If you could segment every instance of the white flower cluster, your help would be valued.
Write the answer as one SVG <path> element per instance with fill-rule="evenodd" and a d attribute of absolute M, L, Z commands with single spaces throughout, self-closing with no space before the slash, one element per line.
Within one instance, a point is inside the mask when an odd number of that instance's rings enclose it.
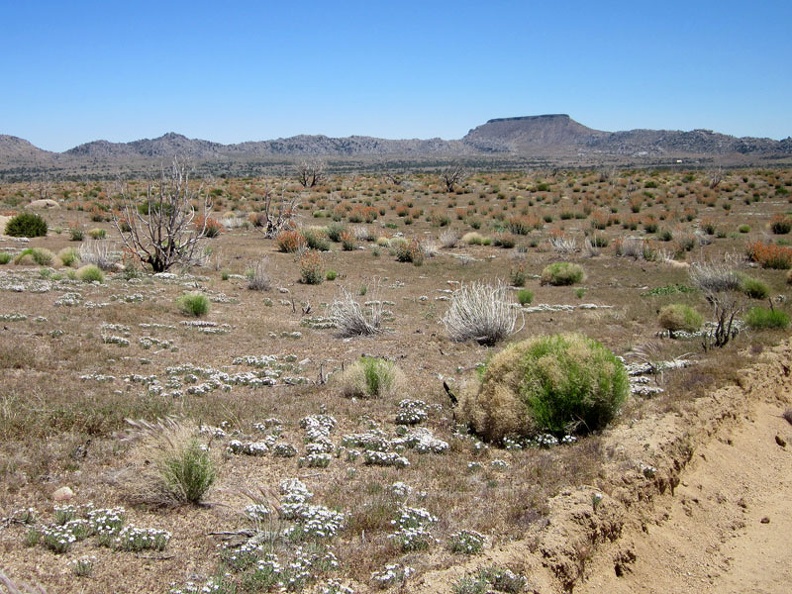
<path fill-rule="evenodd" d="M 414 574 L 415 570 L 411 567 L 398 564 L 387 564 L 383 571 L 372 573 L 371 578 L 375 585 L 382 589 L 385 589 L 398 584 L 404 584 L 410 576 Z"/>
<path fill-rule="evenodd" d="M 409 496 L 413 491 L 412 487 L 401 481 L 397 481 L 389 487 L 389 491 L 394 497 L 399 498 L 405 498 Z"/>
<path fill-rule="evenodd" d="M 283 496 L 281 502 L 281 516 L 285 519 L 296 521 L 297 526 L 289 529 L 289 534 L 296 537 L 305 536 L 324 538 L 330 538 L 334 536 L 343 528 L 345 517 L 343 513 L 335 511 L 321 505 L 315 505 L 308 503 L 313 496 L 304 483 L 297 479 L 286 479 L 280 483 L 280 489 Z"/>
<path fill-rule="evenodd" d="M 167 545 L 171 537 L 171 533 L 167 531 L 150 528 L 139 528 L 129 525 L 121 529 L 114 541 L 114 548 L 127 551 L 138 552 L 145 550 L 151 550 L 162 551 Z"/>
<path fill-rule="evenodd" d="M 260 357 L 254 356 L 242 356 L 234 358 L 232 362 L 233 365 L 240 365 L 244 364 L 249 366 L 263 368 L 269 368 L 276 364 L 278 360 L 277 356 L 273 355 L 264 355 Z"/>
<path fill-rule="evenodd" d="M 138 339 L 138 344 L 144 349 L 149 349 L 153 346 L 157 346 L 158 348 L 167 350 L 174 348 L 174 343 L 170 340 L 158 339 L 154 337 L 146 336 Z"/>
<path fill-rule="evenodd" d="M 333 457 L 327 453 L 308 453 L 307 455 L 299 458 L 298 463 L 298 467 L 317 468 L 328 468 Z"/>
<path fill-rule="evenodd" d="M 452 552 L 471 555 L 479 553 L 483 549 L 485 542 L 485 536 L 477 532 L 468 530 L 461 530 L 451 535 L 449 541 L 449 547 Z"/>
<path fill-rule="evenodd" d="M 235 454 L 242 454 L 252 456 L 264 456 L 269 450 L 272 444 L 267 441 L 245 442 L 238 440 L 230 440 L 227 447 L 229 452 Z M 274 438 L 272 440 L 274 443 Z"/>
<path fill-rule="evenodd" d="M 41 527 L 39 532 L 42 544 L 47 548 L 58 554 L 64 553 L 68 551 L 72 544 L 78 541 L 78 535 L 74 533 L 76 529 L 82 532 L 83 526 L 80 520 L 73 520 L 61 525 L 53 525 Z M 79 522 L 75 525 L 71 522 Z"/>
<path fill-rule="evenodd" d="M 437 518 L 423 508 L 415 508 L 402 506 L 399 511 L 399 517 L 391 522 L 397 527 L 397 531 L 388 536 L 396 542 L 404 552 L 420 550 L 428 547 L 430 543 L 434 540 L 430 533 L 430 525 L 437 522 Z"/>
<path fill-rule="evenodd" d="M 69 562 L 69 565 L 76 576 L 83 577 L 91 575 L 96 561 L 96 556 L 83 556 Z"/>
<path fill-rule="evenodd" d="M 335 452 L 335 447 L 330 437 L 330 433 L 338 422 L 332 416 L 324 414 L 305 416 L 300 422 L 300 426 L 305 430 L 306 456 L 300 458 L 299 465 L 308 467 L 327 468 L 332 458 L 331 453 Z"/>
<path fill-rule="evenodd" d="M 274 418 L 268 418 L 261 422 L 257 422 L 253 424 L 253 428 L 258 431 L 262 433 L 267 433 L 278 434 L 282 431 L 282 427 L 283 423 L 280 419 Z"/>
<path fill-rule="evenodd" d="M 424 421 L 428 418 L 428 408 L 426 402 L 419 400 L 402 399 L 398 404 L 398 408 L 396 416 L 396 423 L 403 425 L 413 425 L 418 424 Z"/>
<path fill-rule="evenodd" d="M 125 520 L 125 510 L 122 506 L 117 508 L 99 509 L 92 509 L 87 513 L 90 532 L 98 537 L 98 543 L 102 546 L 111 546 L 115 538 L 123 527 Z"/>
<path fill-rule="evenodd" d="M 345 586 L 339 581 L 335 579 L 330 579 L 320 586 L 319 594 L 354 594 L 354 591 L 351 587 Z"/>
<path fill-rule="evenodd" d="M 116 380 L 115 376 L 96 373 L 86 374 L 80 376 L 80 380 L 85 381 L 110 382 L 112 382 Z"/>
<path fill-rule="evenodd" d="M 450 447 L 448 443 L 442 440 L 435 438 L 430 430 L 425 428 L 419 428 L 403 437 L 392 441 L 392 445 L 397 451 L 401 448 L 407 448 L 412 449 L 421 454 L 428 453 L 434 453 L 438 454 L 445 453 Z"/>
<path fill-rule="evenodd" d="M 183 587 L 176 587 L 172 584 L 168 594 L 211 594 L 221 591 L 222 585 L 213 578 L 211 578 L 203 584 L 196 584 L 192 582 L 187 582 Z"/>
<path fill-rule="evenodd" d="M 269 517 L 272 513 L 270 509 L 267 505 L 263 504 L 252 504 L 245 507 L 244 511 L 246 516 L 250 519 L 254 521 L 260 521 L 265 519 Z"/>
<path fill-rule="evenodd" d="M 400 469 L 408 467 L 410 464 L 409 460 L 405 457 L 395 452 L 385 452 L 373 450 L 365 450 L 363 456 L 364 464 L 375 466 L 392 466 Z"/>
<path fill-rule="evenodd" d="M 237 571 L 242 571 L 256 564 L 263 550 L 262 545 L 251 540 L 236 548 L 225 548 L 222 553 L 222 561 Z"/>
<path fill-rule="evenodd" d="M 279 442 L 274 444 L 272 448 L 272 454 L 276 457 L 289 458 L 293 457 L 297 455 L 297 449 L 292 445 L 288 443 L 284 442 Z"/>
<path fill-rule="evenodd" d="M 6 314 L 0 314 L 0 321 L 7 322 L 23 321 L 28 319 L 28 316 L 24 314 L 12 313 Z"/>
<path fill-rule="evenodd" d="M 77 306 L 81 304 L 82 300 L 82 294 L 75 292 L 66 293 L 56 300 L 54 304 L 56 306 Z"/>
<path fill-rule="evenodd" d="M 342 445 L 349 448 L 356 447 L 365 450 L 385 452 L 390 449 L 390 442 L 384 432 L 380 430 L 373 430 L 360 434 L 353 434 L 342 436 Z"/>

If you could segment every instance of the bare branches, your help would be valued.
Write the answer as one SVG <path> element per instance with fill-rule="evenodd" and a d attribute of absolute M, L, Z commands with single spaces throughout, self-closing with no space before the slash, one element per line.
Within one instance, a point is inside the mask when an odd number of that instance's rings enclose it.
<path fill-rule="evenodd" d="M 169 171 L 162 170 L 160 184 L 149 184 L 143 204 L 137 204 L 133 196 L 122 191 L 122 203 L 114 215 L 114 223 L 126 248 L 143 262 L 149 264 L 155 272 L 163 272 L 178 264 L 187 265 L 194 261 L 194 257 L 202 239 L 207 236 L 208 215 L 211 209 L 211 203 L 207 195 L 202 193 L 202 188 L 193 189 L 190 184 L 190 172 L 186 166 L 175 158 Z M 202 213 L 196 217 L 196 206 Z"/>
<path fill-rule="evenodd" d="M 297 180 L 304 188 L 311 188 L 322 183 L 326 177 L 325 170 L 325 162 L 315 159 L 313 160 L 302 160 L 296 165 L 295 169 Z"/>
<path fill-rule="evenodd" d="M 456 185 L 460 184 L 465 178 L 467 174 L 463 167 L 458 164 L 452 164 L 442 169 L 440 173 L 440 177 L 446 187 L 448 193 L 454 192 Z"/>
<path fill-rule="evenodd" d="M 267 188 L 264 198 L 265 202 L 263 211 L 257 214 L 256 221 L 256 226 L 263 227 L 265 237 L 269 238 L 273 238 L 278 235 L 281 231 L 293 227 L 295 218 L 299 207 L 299 201 L 296 196 L 286 197 L 285 191 L 285 187 L 281 187 L 280 197 L 274 198 L 272 189 Z"/>

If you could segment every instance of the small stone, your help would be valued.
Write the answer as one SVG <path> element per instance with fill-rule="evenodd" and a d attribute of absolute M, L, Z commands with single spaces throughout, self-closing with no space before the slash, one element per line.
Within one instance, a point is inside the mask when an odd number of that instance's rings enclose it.
<path fill-rule="evenodd" d="M 786 440 L 779 435 L 777 434 L 776 433 L 775 440 L 778 446 L 785 447 L 786 445 Z"/>
<path fill-rule="evenodd" d="M 70 501 L 74 497 L 74 493 L 71 488 L 65 486 L 60 488 L 53 492 L 52 497 L 53 501 L 60 503 Z"/>
<path fill-rule="evenodd" d="M 770 522 L 770 518 L 766 516 L 760 520 L 760 523 L 765 524 L 769 524 Z"/>

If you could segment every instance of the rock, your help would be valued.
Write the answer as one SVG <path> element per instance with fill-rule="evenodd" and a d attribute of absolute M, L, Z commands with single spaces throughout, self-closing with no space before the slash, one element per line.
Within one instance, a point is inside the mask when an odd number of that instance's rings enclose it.
<path fill-rule="evenodd" d="M 770 522 L 770 518 L 766 516 L 760 520 L 760 523 L 765 524 L 769 524 Z"/>
<path fill-rule="evenodd" d="M 29 208 L 34 209 L 60 209 L 60 205 L 54 200 L 50 199 L 41 199 L 39 200 L 34 200 L 29 204 Z"/>
<path fill-rule="evenodd" d="M 786 445 L 786 440 L 779 435 L 777 434 L 776 433 L 775 440 L 778 446 L 785 447 Z"/>
<path fill-rule="evenodd" d="M 66 486 L 60 488 L 53 492 L 52 496 L 52 500 L 59 503 L 68 502 L 74 497 L 74 493 L 72 489 Z"/>

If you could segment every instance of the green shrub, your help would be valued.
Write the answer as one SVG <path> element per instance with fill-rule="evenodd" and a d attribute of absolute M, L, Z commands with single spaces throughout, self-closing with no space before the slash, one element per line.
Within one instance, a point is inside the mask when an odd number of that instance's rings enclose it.
<path fill-rule="evenodd" d="M 628 376 L 621 361 L 599 342 L 579 334 L 559 334 L 533 338 L 510 345 L 492 358 L 484 369 L 477 384 L 463 392 L 461 407 L 462 416 L 476 433 L 486 440 L 498 442 L 508 435 L 531 437 L 546 431 L 559 437 L 571 433 L 584 433 L 602 429 L 615 417 L 629 392 Z"/>
<path fill-rule="evenodd" d="M 93 282 L 97 282 L 101 283 L 104 282 L 104 273 L 96 265 L 88 264 L 77 270 L 77 276 L 80 281 L 88 283 Z"/>
<path fill-rule="evenodd" d="M 745 314 L 745 323 L 752 329 L 758 330 L 761 329 L 785 329 L 789 327 L 790 323 L 790 317 L 786 312 L 770 308 L 760 307 L 753 307 Z"/>
<path fill-rule="evenodd" d="M 751 230 L 750 226 L 746 224 L 743 224 L 738 227 L 738 232 L 742 234 L 746 234 L 750 232 Z"/>
<path fill-rule="evenodd" d="M 343 234 L 348 230 L 345 224 L 338 222 L 334 222 L 327 226 L 326 231 L 327 237 L 332 241 L 338 243 L 342 241 Z"/>
<path fill-rule="evenodd" d="M 307 227 L 302 229 L 302 234 L 308 248 L 320 251 L 330 251 L 330 241 L 327 233 L 325 229 L 320 227 Z"/>
<path fill-rule="evenodd" d="M 93 228 L 88 231 L 88 234 L 92 239 L 97 240 L 106 239 L 106 230 L 101 228 Z"/>
<path fill-rule="evenodd" d="M 14 237 L 26 237 L 30 238 L 35 237 L 46 236 L 48 227 L 46 221 L 37 214 L 24 212 L 12 217 L 7 223 L 5 229 L 5 234 Z"/>
<path fill-rule="evenodd" d="M 58 252 L 58 257 L 64 265 L 68 267 L 75 266 L 79 263 L 80 259 L 79 253 L 76 249 L 72 248 L 64 248 Z"/>
<path fill-rule="evenodd" d="M 367 398 L 386 397 L 395 395 L 405 388 L 405 376 L 399 367 L 391 361 L 375 357 L 363 356 L 343 372 L 340 377 L 340 381 L 344 395 L 350 397 Z"/>
<path fill-rule="evenodd" d="M 69 232 L 71 241 L 80 242 L 84 240 L 84 231 L 81 227 L 75 226 L 69 226 Z"/>
<path fill-rule="evenodd" d="M 517 293 L 517 299 L 521 306 L 529 305 L 532 303 L 534 296 L 533 292 L 527 289 L 520 289 Z"/>
<path fill-rule="evenodd" d="M 695 332 L 699 330 L 703 323 L 703 317 L 698 312 L 688 305 L 682 304 L 671 304 L 662 308 L 659 313 L 658 320 L 661 327 L 669 331 L 673 337 L 674 332 L 682 331 L 689 332 Z"/>
<path fill-rule="evenodd" d="M 5 265 L 9 263 L 12 259 L 12 255 L 10 253 L 6 252 L 0 252 L 0 265 Z"/>
<path fill-rule="evenodd" d="M 310 249 L 301 256 L 298 263 L 300 271 L 300 282 L 304 284 L 313 285 L 318 285 L 322 283 L 324 279 L 324 275 L 322 271 L 323 267 L 323 261 L 319 252 Z"/>
<path fill-rule="evenodd" d="M 336 271 L 332 270 L 328 270 L 325 276 L 328 281 L 334 281 L 338 277 L 338 273 Z"/>
<path fill-rule="evenodd" d="M 744 294 L 753 299 L 768 299 L 770 292 L 770 287 L 765 283 L 763 281 L 746 276 L 741 278 L 741 289 Z"/>
<path fill-rule="evenodd" d="M 200 293 L 188 293 L 181 296 L 177 299 L 177 305 L 182 313 L 196 317 L 200 317 L 208 313 L 210 306 L 209 299 L 204 295 Z"/>
<path fill-rule="evenodd" d="M 213 461 L 208 453 L 196 439 L 192 439 L 183 447 L 176 449 L 163 457 L 160 463 L 160 468 L 165 485 L 179 502 L 198 504 L 216 479 L 216 475 Z"/>
<path fill-rule="evenodd" d="M 782 214 L 780 214 L 773 217 L 770 224 L 770 227 L 773 234 L 781 235 L 790 233 L 792 230 L 792 217 Z"/>
<path fill-rule="evenodd" d="M 413 239 L 408 242 L 397 242 L 394 247 L 394 251 L 397 261 L 400 262 L 411 263 L 416 266 L 421 266 L 424 261 L 424 253 L 421 244 L 417 240 Z"/>
<path fill-rule="evenodd" d="M 55 259 L 55 255 L 49 250 L 45 248 L 26 248 L 15 257 L 14 262 L 19 265 L 28 265 L 35 264 L 41 266 L 47 266 L 52 265 Z"/>
<path fill-rule="evenodd" d="M 541 277 L 541 284 L 549 284 L 555 286 L 561 286 L 572 285 L 581 282 L 585 279 L 585 274 L 583 269 L 580 265 L 568 262 L 556 262 L 547 266 L 542 270 Z"/>

